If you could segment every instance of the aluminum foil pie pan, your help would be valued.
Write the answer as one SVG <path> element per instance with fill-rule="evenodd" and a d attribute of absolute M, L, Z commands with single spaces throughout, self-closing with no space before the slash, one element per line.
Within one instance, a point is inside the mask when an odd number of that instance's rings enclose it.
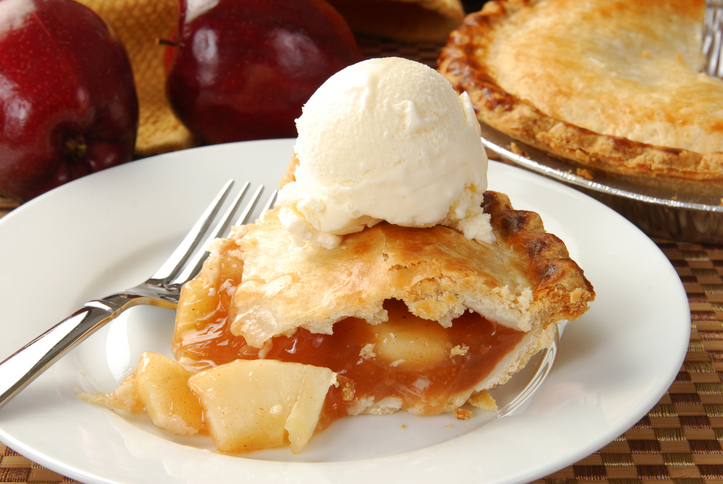
<path fill-rule="evenodd" d="M 516 140 L 480 122 L 482 130 L 482 139 L 490 157 L 518 166 L 571 186 L 589 195 L 615 210 L 637 226 L 650 237 L 669 239 L 682 242 L 723 244 L 723 201 L 719 197 L 691 194 L 641 185 L 620 177 L 552 157 L 546 153 Z"/>

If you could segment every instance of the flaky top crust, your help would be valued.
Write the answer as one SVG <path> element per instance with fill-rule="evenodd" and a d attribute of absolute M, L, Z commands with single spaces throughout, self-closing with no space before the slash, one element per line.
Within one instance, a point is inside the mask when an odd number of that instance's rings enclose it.
<path fill-rule="evenodd" d="M 704 193 L 723 193 L 723 81 L 701 74 L 700 37 L 704 4 L 702 0 L 667 0 L 659 2 L 619 0 L 510 0 L 488 2 L 480 12 L 469 15 L 461 27 L 453 32 L 439 59 L 439 71 L 449 79 L 458 91 L 467 91 L 473 101 L 479 120 L 523 142 L 562 158 L 605 171 L 645 179 L 647 184 Z"/>
<path fill-rule="evenodd" d="M 251 346 L 260 347 L 273 336 L 293 333 L 299 326 L 320 333 L 331 333 L 335 322 L 348 317 L 358 317 L 372 324 L 387 320 L 384 300 L 394 298 L 404 301 L 413 314 L 449 327 L 453 319 L 467 310 L 473 310 L 493 321 L 524 331 L 545 326 L 557 321 L 576 319 L 586 311 L 589 302 L 594 299 L 594 290 L 577 264 L 571 260 L 563 242 L 545 231 L 539 216 L 532 212 L 513 210 L 506 195 L 488 191 L 485 195 L 485 211 L 490 214 L 497 241 L 493 244 L 471 241 L 452 229 L 440 226 L 422 229 L 401 227 L 382 223 L 358 233 L 345 236 L 340 246 L 330 250 L 308 244 L 300 248 L 278 221 L 277 211 L 270 211 L 257 223 L 242 227 L 230 238 L 218 242 L 199 277 L 213 277 L 215 260 L 220 252 L 237 257 L 243 264 L 243 277 L 234 294 L 229 313 L 232 333 L 244 337 Z"/>

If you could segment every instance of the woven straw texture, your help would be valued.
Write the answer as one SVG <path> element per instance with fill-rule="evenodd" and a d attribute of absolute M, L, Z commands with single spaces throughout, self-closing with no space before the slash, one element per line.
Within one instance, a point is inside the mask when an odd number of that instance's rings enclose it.
<path fill-rule="evenodd" d="M 169 39 L 177 23 L 178 11 L 178 0 L 78 0 L 100 15 L 110 26 L 124 45 L 131 61 L 139 100 L 139 128 L 136 145 L 136 155 L 145 156 L 192 147 L 196 144 L 191 134 L 175 117 L 165 97 L 163 61 L 166 47 L 158 43 L 159 39 Z"/>

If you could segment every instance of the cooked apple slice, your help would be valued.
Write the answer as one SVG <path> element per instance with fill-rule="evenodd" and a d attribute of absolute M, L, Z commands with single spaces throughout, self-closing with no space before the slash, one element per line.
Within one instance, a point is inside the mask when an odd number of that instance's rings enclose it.
<path fill-rule="evenodd" d="M 189 386 L 200 399 L 209 432 L 219 450 L 226 453 L 241 454 L 289 445 L 294 454 L 299 453 L 307 445 L 317 425 L 328 389 L 336 382 L 336 374 L 327 368 L 270 360 L 238 360 L 199 373 L 189 378 Z"/>
<path fill-rule="evenodd" d="M 113 393 L 83 393 L 79 395 L 80 399 L 114 408 L 128 410 L 135 413 L 146 412 L 156 426 L 178 435 L 192 435 L 198 433 L 203 427 L 203 419 L 202 410 L 198 399 L 191 391 L 188 384 L 190 374 L 179 364 L 171 359 L 154 352 L 144 352 L 139 361 L 133 374 L 127 377 Z"/>
<path fill-rule="evenodd" d="M 216 305 L 216 288 L 205 278 L 199 277 L 185 284 L 182 289 L 182 295 L 183 302 L 178 304 L 176 319 L 180 322 L 182 331 L 187 331 L 193 328 L 194 322 L 206 315 L 212 313 Z"/>
<path fill-rule="evenodd" d="M 449 342 L 448 332 L 437 322 L 422 319 L 410 313 L 404 304 L 395 301 L 385 305 L 389 315 L 390 320 L 393 324 L 386 322 L 372 327 L 376 337 L 375 352 L 380 360 L 403 371 L 417 371 L 432 367 L 449 359 L 452 346 Z"/>

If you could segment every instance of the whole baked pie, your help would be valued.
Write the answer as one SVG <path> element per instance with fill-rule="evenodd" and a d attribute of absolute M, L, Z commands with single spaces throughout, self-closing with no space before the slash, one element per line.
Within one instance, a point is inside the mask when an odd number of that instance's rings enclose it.
<path fill-rule="evenodd" d="M 701 37 L 704 9 L 704 0 L 664 0 L 653 2 L 638 0 L 505 0 L 486 3 L 481 11 L 470 15 L 451 35 L 439 58 L 439 71 L 449 79 L 458 91 L 468 91 L 480 121 L 518 140 L 558 157 L 652 186 L 704 194 L 723 194 L 723 81 L 702 73 Z"/>

